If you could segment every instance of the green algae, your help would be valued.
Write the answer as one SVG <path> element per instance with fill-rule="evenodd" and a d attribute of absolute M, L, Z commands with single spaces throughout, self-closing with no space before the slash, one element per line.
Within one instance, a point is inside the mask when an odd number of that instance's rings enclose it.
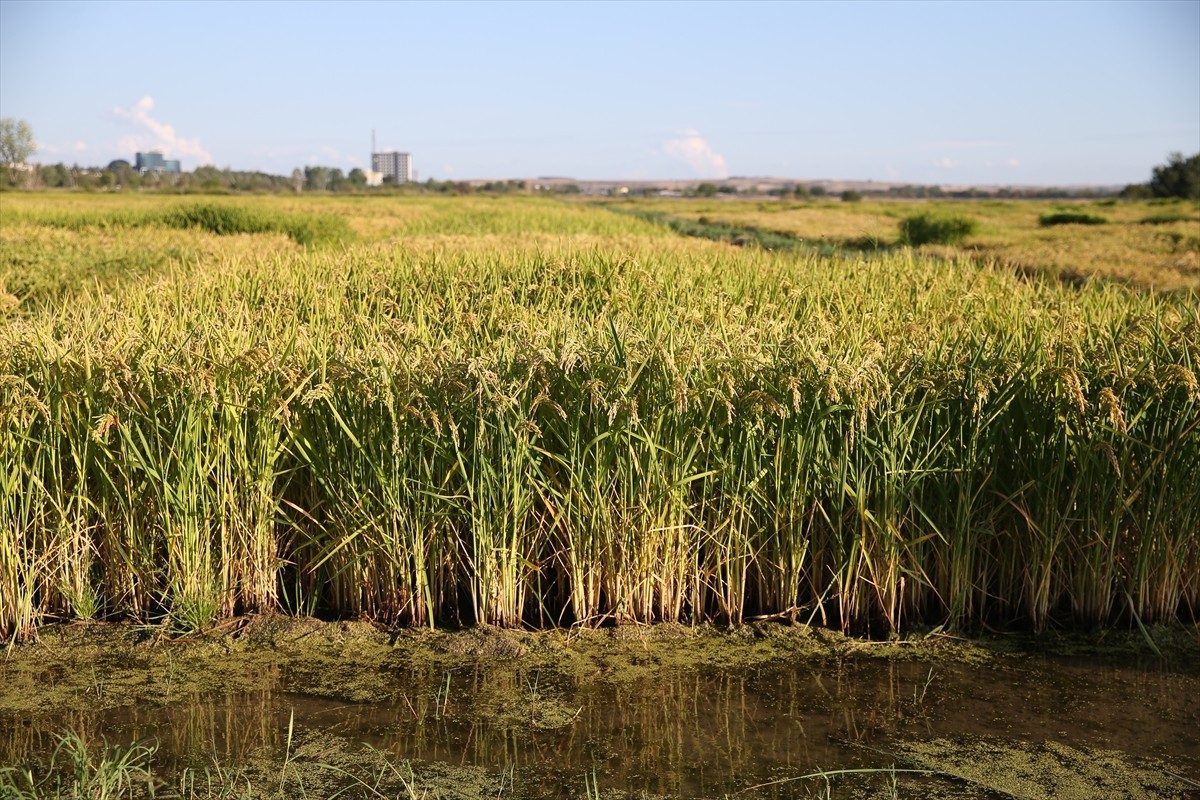
<path fill-rule="evenodd" d="M 175 702 L 201 694 L 276 690 L 366 704 L 397 695 L 397 673 L 425 674 L 439 681 L 448 670 L 482 667 L 513 671 L 522 677 L 538 672 L 560 680 L 627 684 L 652 678 L 663 671 L 690 670 L 740 672 L 783 664 L 876 660 L 981 665 L 1033 655 L 1088 655 L 1123 659 L 1150 655 L 1133 633 L 1056 634 L 968 639 L 936 633 L 888 641 L 863 640 L 822 628 L 761 622 L 730 628 L 668 624 L 597 629 L 506 630 L 481 626 L 460 631 L 418 629 L 389 632 L 365 622 L 330 623 L 279 615 L 245 617 L 219 631 L 173 639 L 157 628 L 124 624 L 81 623 L 43 628 L 37 642 L 11 647 L 0 661 L 0 712 L 25 716 Z M 1200 671 L 1200 628 L 1153 629 L 1160 647 L 1179 669 Z"/>
<path fill-rule="evenodd" d="M 1119 751 L 1073 747 L 1056 741 L 1028 742 L 989 737 L 961 737 L 901 742 L 896 745 L 897 755 L 933 772 L 958 779 L 977 789 L 983 789 L 1001 796 L 1026 800 L 1151 800 L 1155 798 L 1182 798 L 1193 787 L 1177 776 L 1163 762 L 1150 759 L 1135 759 Z"/>

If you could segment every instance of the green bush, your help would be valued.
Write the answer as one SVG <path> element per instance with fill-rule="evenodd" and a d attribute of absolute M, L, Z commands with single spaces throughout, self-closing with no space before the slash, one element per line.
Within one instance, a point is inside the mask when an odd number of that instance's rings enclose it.
<path fill-rule="evenodd" d="M 927 244 L 956 244 L 976 230 L 976 223 L 973 219 L 961 216 L 932 214 L 927 212 L 907 217 L 900 222 L 900 238 L 902 243 L 912 246 Z"/>
<path fill-rule="evenodd" d="M 853 190 L 846 190 L 841 193 L 840 197 L 842 202 L 862 202 L 863 196 L 860 192 Z"/>
<path fill-rule="evenodd" d="M 1067 212 L 1056 212 L 1039 216 L 1039 225 L 1044 227 L 1057 225 L 1070 224 L 1097 225 L 1105 224 L 1109 221 L 1104 217 L 1081 212 L 1071 211 Z"/>

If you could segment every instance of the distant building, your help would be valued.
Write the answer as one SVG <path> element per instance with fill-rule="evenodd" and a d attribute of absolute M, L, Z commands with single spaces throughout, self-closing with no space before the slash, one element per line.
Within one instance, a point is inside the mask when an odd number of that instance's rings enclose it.
<path fill-rule="evenodd" d="M 411 154 L 393 151 L 373 152 L 371 158 L 371 173 L 367 173 L 369 181 L 372 173 L 379 173 L 381 182 L 390 177 L 394 183 L 407 183 L 413 181 L 412 163 Z"/>
<path fill-rule="evenodd" d="M 177 174 L 181 173 L 180 161 L 173 159 L 165 159 L 162 153 L 157 151 L 136 152 L 135 168 L 143 175 L 150 172 L 167 173 Z"/>

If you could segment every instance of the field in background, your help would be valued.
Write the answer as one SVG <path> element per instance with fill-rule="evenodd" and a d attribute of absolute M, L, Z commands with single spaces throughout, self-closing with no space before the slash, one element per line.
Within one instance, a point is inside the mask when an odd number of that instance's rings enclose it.
<path fill-rule="evenodd" d="M 886 246 L 838 258 L 683 238 L 661 225 L 596 206 L 534 198 L 187 198 L 6 194 L 0 212 L 0 634 L 11 637 L 50 619 L 124 616 L 198 628 L 236 612 L 273 608 L 420 624 L 455 621 L 516 625 L 800 615 L 848 627 L 899 630 L 912 621 L 952 625 L 1147 622 L 1194 616 L 1200 597 L 1200 302 L 1196 293 L 1195 206 L 1168 207 L 1186 220 L 1142 223 L 1164 209 L 1146 203 L 1098 207 L 1108 225 L 1038 227 L 1051 203 L 947 203 L 982 222 L 959 250 L 894 248 L 898 219 L 927 203 L 796 204 L 637 201 L 628 205 L 860 247 L 864 239 Z"/>
<path fill-rule="evenodd" d="M 748 227 L 763 231 L 784 233 L 815 244 L 830 244 L 864 250 L 896 247 L 899 242 L 899 222 L 907 216 L 928 212 L 969 217 L 978 223 L 978 229 L 956 248 L 928 245 L 920 250 L 926 255 L 966 254 L 1004 269 L 1074 281 L 1101 278 L 1125 282 L 1135 287 L 1162 290 L 1200 290 L 1200 207 L 1187 201 L 1161 200 L 1147 202 L 1032 200 L 868 200 L 856 203 L 821 201 L 637 200 L 620 203 L 622 207 L 661 212 L 689 220 Z M 1083 214 L 1105 221 L 1101 224 L 1041 225 L 1040 218 L 1061 213 Z"/>

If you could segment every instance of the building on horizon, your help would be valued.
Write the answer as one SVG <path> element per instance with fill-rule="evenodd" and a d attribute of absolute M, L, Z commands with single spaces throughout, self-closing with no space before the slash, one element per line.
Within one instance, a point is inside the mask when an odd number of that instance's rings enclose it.
<path fill-rule="evenodd" d="M 136 152 L 135 167 L 139 173 L 144 175 L 149 172 L 180 174 L 181 170 L 180 161 L 176 159 L 165 159 L 161 151 L 150 151 L 146 152 Z"/>
<path fill-rule="evenodd" d="M 378 176 L 378 181 L 382 183 L 391 177 L 391 182 L 396 184 L 413 182 L 412 159 L 409 153 L 393 151 L 371 152 L 371 171 L 368 175 L 368 182 L 371 183 L 372 173 Z"/>

